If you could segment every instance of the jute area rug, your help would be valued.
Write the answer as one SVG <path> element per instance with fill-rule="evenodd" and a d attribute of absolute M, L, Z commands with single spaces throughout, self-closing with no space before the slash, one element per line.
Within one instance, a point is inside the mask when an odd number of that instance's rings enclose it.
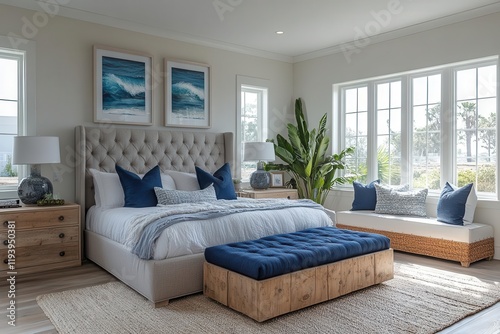
<path fill-rule="evenodd" d="M 396 274 L 394 279 L 350 294 L 346 296 L 282 316 L 260 324 L 199 294 L 174 300 L 167 306 L 156 309 L 144 298 L 120 282 L 114 282 L 92 287 L 38 296 L 38 303 L 60 333 L 246 333 L 340 333 L 344 334 L 359 333 L 433 333 L 449 326 L 456 322 L 493 304 L 500 300 L 500 283 L 482 281 L 474 277 L 447 272 L 416 265 L 395 263 Z"/>

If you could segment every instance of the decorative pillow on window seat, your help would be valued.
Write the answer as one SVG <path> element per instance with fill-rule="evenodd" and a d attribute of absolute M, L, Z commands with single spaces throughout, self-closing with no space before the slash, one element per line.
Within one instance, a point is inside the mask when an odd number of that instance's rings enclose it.
<path fill-rule="evenodd" d="M 408 185 L 398 188 L 393 188 L 381 185 L 375 183 L 374 185 L 376 190 L 377 198 L 377 202 L 375 210 L 375 213 L 401 215 L 416 216 L 427 217 L 425 201 L 428 193 L 428 189 L 424 189 L 416 191 L 399 191 L 395 189 L 408 189 Z"/>
<path fill-rule="evenodd" d="M 467 225 L 472 224 L 476 205 L 477 205 L 477 197 L 475 189 L 472 183 L 459 188 L 446 182 L 445 186 L 444 186 L 439 199 L 437 207 L 437 220 L 448 224 L 457 225 Z"/>
<path fill-rule="evenodd" d="M 354 198 L 351 211 L 364 210 L 375 210 L 377 199 L 374 183 L 380 184 L 380 180 L 376 180 L 366 185 L 355 181 L 353 183 L 354 194 Z"/>
<path fill-rule="evenodd" d="M 233 200 L 237 198 L 233 183 L 229 164 L 225 163 L 224 165 L 212 174 L 203 170 L 199 167 L 195 167 L 199 185 L 201 189 L 203 189 L 213 184 L 216 193 L 217 199 Z"/>
<path fill-rule="evenodd" d="M 162 187 L 162 184 L 159 165 L 153 168 L 145 174 L 142 178 L 138 175 L 132 172 L 128 171 L 117 165 L 115 166 L 116 170 L 123 188 L 125 199 L 124 207 L 134 207 L 136 208 L 157 206 L 157 200 L 154 187 Z"/>

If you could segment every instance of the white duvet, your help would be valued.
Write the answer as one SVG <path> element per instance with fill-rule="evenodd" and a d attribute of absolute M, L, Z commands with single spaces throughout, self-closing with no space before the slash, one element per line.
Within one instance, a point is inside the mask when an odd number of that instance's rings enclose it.
<path fill-rule="evenodd" d="M 270 235 L 282 233 L 288 233 L 313 227 L 332 226 L 332 221 L 325 211 L 306 207 L 294 207 L 284 209 L 274 210 L 243 212 L 211 219 L 182 222 L 165 229 L 161 234 L 154 247 L 153 254 L 153 259 L 158 260 L 191 254 L 202 253 L 206 247 L 240 241 L 255 239 Z M 87 229 L 125 245 L 129 238 L 128 231 L 134 230 L 134 224 L 147 213 L 158 213 L 158 207 L 142 208 L 103 208 L 94 206 L 88 211 L 86 225 Z"/>

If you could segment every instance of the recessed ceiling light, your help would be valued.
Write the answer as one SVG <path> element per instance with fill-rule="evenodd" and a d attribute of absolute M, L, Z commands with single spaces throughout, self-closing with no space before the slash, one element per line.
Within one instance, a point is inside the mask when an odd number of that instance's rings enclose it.
<path fill-rule="evenodd" d="M 284 31 L 276 31 L 277 36 L 278 35 L 280 35 L 284 34 Z"/>

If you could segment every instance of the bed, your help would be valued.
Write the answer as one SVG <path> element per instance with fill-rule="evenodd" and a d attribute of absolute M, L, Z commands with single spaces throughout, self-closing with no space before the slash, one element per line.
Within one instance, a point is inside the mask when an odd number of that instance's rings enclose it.
<path fill-rule="evenodd" d="M 212 173 L 227 163 L 232 164 L 234 160 L 233 133 L 192 132 L 118 127 L 88 126 L 78 126 L 75 130 L 75 141 L 77 162 L 76 171 L 76 200 L 81 206 L 82 214 L 85 256 L 109 272 L 152 302 L 157 307 L 166 305 L 170 299 L 203 291 L 203 279 L 204 247 L 227 242 L 241 241 L 251 238 L 263 237 L 262 233 L 286 233 L 301 229 L 331 225 L 331 221 L 325 212 L 317 213 L 318 219 L 302 219 L 296 221 L 300 213 L 308 208 L 284 208 L 279 214 L 287 219 L 276 230 L 271 220 L 266 223 L 265 212 L 246 212 L 233 214 L 220 218 L 225 220 L 225 224 L 247 224 L 244 231 L 226 238 L 215 238 L 205 242 L 198 242 L 197 246 L 188 251 L 178 252 L 166 249 L 165 254 L 151 258 L 141 258 L 132 252 L 119 237 L 113 238 L 113 232 L 106 233 L 106 224 L 110 224 L 111 219 L 107 210 L 98 210 L 95 205 L 95 189 L 91 170 L 108 173 L 116 173 L 114 166 L 118 163 L 126 169 L 138 174 L 144 174 L 156 166 L 164 173 L 171 175 L 195 172 L 195 166 Z M 176 230 L 189 229 L 192 222 L 183 222 L 175 225 Z M 125 221 L 127 214 L 126 207 L 117 210 Z M 247 226 L 262 223 L 267 229 L 256 226 L 255 231 Z M 202 225 L 219 226 L 208 220 Z M 128 210 L 138 215 L 141 210 Z M 161 247 L 160 236 L 157 247 Z"/>

